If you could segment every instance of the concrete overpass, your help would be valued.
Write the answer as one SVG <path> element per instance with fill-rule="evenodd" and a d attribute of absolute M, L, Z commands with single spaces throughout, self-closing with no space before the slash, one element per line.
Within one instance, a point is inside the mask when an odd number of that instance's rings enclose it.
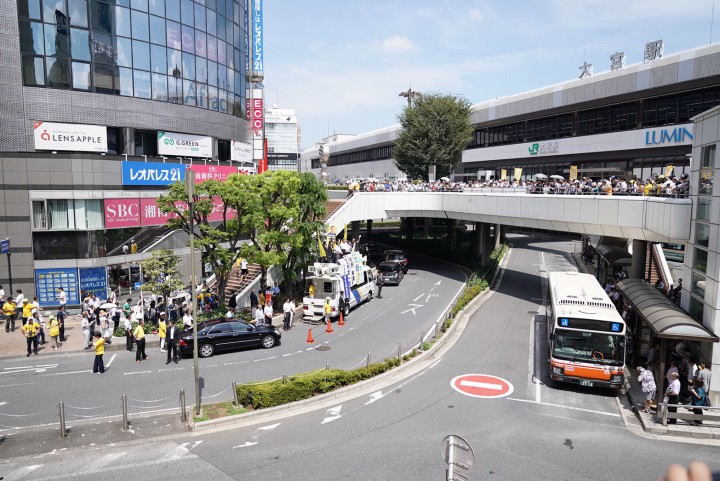
<path fill-rule="evenodd" d="M 684 243 L 689 241 L 692 210 L 692 200 L 660 197 L 527 194 L 524 189 L 495 189 L 487 188 L 461 192 L 357 192 L 326 220 L 327 226 L 334 226 L 337 233 L 354 221 L 405 217 L 442 218 L 579 233 L 656 242 Z"/>

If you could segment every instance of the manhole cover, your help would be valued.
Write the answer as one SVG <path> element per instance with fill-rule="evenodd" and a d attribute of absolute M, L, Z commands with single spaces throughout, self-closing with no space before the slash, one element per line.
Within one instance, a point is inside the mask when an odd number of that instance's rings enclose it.
<path fill-rule="evenodd" d="M 326 351 L 331 349 L 330 347 L 325 345 L 320 345 L 322 346 L 317 346 L 316 349 L 318 351 Z"/>

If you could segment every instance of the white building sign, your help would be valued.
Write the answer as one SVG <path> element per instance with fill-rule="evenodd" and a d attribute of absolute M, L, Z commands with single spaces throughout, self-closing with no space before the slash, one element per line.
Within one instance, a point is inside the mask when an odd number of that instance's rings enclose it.
<path fill-rule="evenodd" d="M 175 156 L 186 156 L 193 157 L 212 158 L 212 137 L 200 136 L 170 132 L 158 131 L 158 152 L 160 155 Z"/>
<path fill-rule="evenodd" d="M 76 151 L 89 152 L 107 152 L 107 128 L 104 126 L 80 124 L 71 124 L 34 121 L 34 146 L 36 150 Z"/>
<path fill-rule="evenodd" d="M 231 143 L 231 161 L 248 162 L 252 162 L 253 158 L 252 145 L 248 143 L 233 140 Z"/>

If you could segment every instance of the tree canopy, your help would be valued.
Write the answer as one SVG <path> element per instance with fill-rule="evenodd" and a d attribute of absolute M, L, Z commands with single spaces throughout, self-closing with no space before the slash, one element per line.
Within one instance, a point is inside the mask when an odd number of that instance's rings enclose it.
<path fill-rule="evenodd" d="M 462 153 L 469 143 L 473 129 L 470 119 L 471 103 L 462 97 L 448 94 L 429 93 L 414 98 L 412 106 L 404 108 L 398 117 L 401 127 L 395 146 L 393 155 L 397 167 L 412 179 L 428 179 L 428 166 L 436 165 L 436 177 L 448 176 L 462 159 Z"/>
<path fill-rule="evenodd" d="M 180 262 L 180 258 L 171 250 L 159 250 L 152 252 L 151 256 L 140 263 L 141 265 L 143 277 L 149 279 L 144 283 L 143 290 L 159 293 L 168 301 L 173 291 L 181 290 L 185 288 L 186 282 L 183 280 L 177 267 Z"/>

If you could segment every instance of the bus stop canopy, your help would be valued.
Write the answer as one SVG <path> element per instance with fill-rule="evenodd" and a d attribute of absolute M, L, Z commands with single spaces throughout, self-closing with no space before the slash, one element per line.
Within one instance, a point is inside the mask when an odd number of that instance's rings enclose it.
<path fill-rule="evenodd" d="M 654 332 L 657 338 L 664 338 L 681 339 L 710 342 L 718 342 L 719 338 L 704 326 L 691 317 L 654 287 L 643 279 L 628 278 L 616 283 L 616 287 L 632 306 L 640 317 L 645 320 Z"/>
<path fill-rule="evenodd" d="M 632 256 L 624 245 L 620 245 L 601 242 L 597 245 L 596 250 L 601 257 L 611 265 L 631 265 Z"/>

